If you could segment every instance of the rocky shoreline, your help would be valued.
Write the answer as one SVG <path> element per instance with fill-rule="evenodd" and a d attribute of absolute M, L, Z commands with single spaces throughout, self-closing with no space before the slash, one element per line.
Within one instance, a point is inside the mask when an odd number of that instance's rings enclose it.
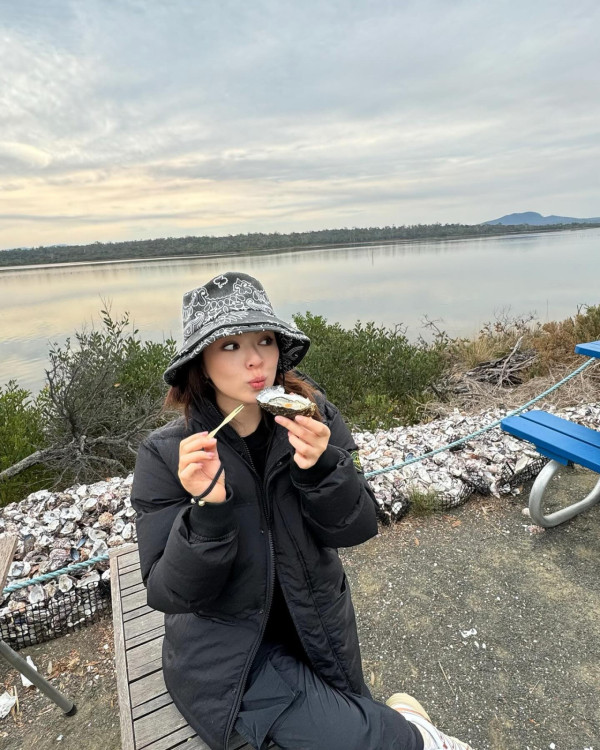
<path fill-rule="evenodd" d="M 106 554 L 112 548 L 136 541 L 135 512 L 130 503 L 130 492 L 133 475 L 124 478 L 116 477 L 89 485 L 77 485 L 59 492 L 43 490 L 31 494 L 21 502 L 11 504 L 0 510 L 0 532 L 18 536 L 18 545 L 6 586 Z M 460 505 L 474 493 L 486 495 L 519 494 L 522 482 L 536 475 L 545 463 L 533 447 L 506 434 L 497 428 L 469 440 L 457 448 L 370 479 L 379 507 L 380 518 L 384 523 L 396 521 L 405 514 L 416 493 L 428 499 L 431 510 L 443 510 Z M 456 412 L 448 417 L 425 424 L 354 434 L 365 473 L 391 466 L 448 444 L 479 430 L 505 415 L 499 409 L 492 409 L 473 415 Z M 17 590 L 0 601 L 0 621 L 22 611 L 26 605 L 42 605 L 67 594 L 75 588 L 97 585 L 108 578 L 108 562 L 104 561 L 70 574 L 64 573 L 48 581 Z M 600 404 L 589 404 L 557 411 L 563 417 L 600 430 Z"/>

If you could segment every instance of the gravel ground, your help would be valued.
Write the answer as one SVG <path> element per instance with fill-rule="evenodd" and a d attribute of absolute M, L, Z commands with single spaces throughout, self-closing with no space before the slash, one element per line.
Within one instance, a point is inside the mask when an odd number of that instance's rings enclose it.
<path fill-rule="evenodd" d="M 402 689 L 419 698 L 440 728 L 470 742 L 475 750 L 600 750 L 600 579 L 598 572 L 600 537 L 600 508 L 595 508 L 560 527 L 540 533 L 521 512 L 528 487 L 520 499 L 479 498 L 447 514 L 421 518 L 409 517 L 362 546 L 343 553 L 358 614 L 366 678 L 378 700 Z M 35 750 L 54 746 L 63 750 L 116 750 L 121 746 L 113 664 L 112 631 L 109 618 L 83 631 L 24 651 L 53 682 L 77 703 L 79 713 L 68 719 L 33 688 L 24 689 L 14 671 L 0 662 L 0 688 L 18 685 L 20 712 L 0 721 L 0 744 L 3 750 Z M 598 476 L 580 469 L 566 471 L 553 487 L 557 502 L 572 502 L 591 489 Z"/>

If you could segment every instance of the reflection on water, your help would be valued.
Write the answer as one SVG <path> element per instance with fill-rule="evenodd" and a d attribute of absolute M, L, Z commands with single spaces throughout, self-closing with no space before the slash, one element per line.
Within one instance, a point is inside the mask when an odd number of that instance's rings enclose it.
<path fill-rule="evenodd" d="M 237 269 L 257 276 L 265 286 L 277 312 L 285 318 L 307 310 L 350 327 L 359 319 L 387 325 L 404 324 L 411 339 L 423 333 L 422 324 L 425 315 L 446 329 L 450 335 L 472 335 L 483 323 L 509 307 L 514 314 L 536 313 L 541 320 L 563 318 L 575 313 L 578 304 L 598 304 L 597 279 L 600 272 L 599 229 L 569 232 L 458 240 L 415 242 L 356 248 L 319 249 L 258 256 L 215 258 L 184 258 L 176 260 L 28 269 L 0 272 L 0 384 L 14 377 L 24 386 L 36 390 L 42 382 L 49 340 L 62 342 L 85 324 L 98 323 L 103 300 L 111 303 L 114 316 L 127 311 L 143 336 L 157 340 L 172 336 L 180 341 L 180 301 L 183 293 L 223 271 Z"/>

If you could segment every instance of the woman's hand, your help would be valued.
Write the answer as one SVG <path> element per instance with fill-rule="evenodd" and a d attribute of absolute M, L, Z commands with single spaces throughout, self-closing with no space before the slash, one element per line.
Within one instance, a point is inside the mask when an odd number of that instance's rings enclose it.
<path fill-rule="evenodd" d="M 220 467 L 216 438 L 209 438 L 207 432 L 200 432 L 180 441 L 178 473 L 179 479 L 185 490 L 193 496 L 201 495 L 210 485 Z M 220 503 L 226 499 L 225 480 L 225 472 L 222 472 L 215 486 L 208 495 L 202 498 L 207 502 Z"/>
<path fill-rule="evenodd" d="M 330 431 L 325 424 L 309 417 L 299 415 L 293 420 L 280 416 L 275 416 L 275 421 L 288 430 L 289 441 L 295 450 L 294 460 L 301 469 L 308 469 L 315 465 L 326 449 L 329 441 Z"/>

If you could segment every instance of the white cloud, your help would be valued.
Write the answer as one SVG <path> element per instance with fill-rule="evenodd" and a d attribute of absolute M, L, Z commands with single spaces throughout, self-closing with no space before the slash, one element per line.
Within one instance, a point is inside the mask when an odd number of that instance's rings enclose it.
<path fill-rule="evenodd" d="M 75 230 L 79 241 L 160 234 L 187 234 L 209 227 L 216 233 L 275 229 L 279 231 L 344 224 L 411 223 L 419 221 L 478 221 L 533 205 L 540 211 L 582 216 L 600 214 L 594 165 L 598 159 L 600 100 L 592 94 L 599 84 L 600 52 L 596 38 L 600 6 L 591 0 L 480 3 L 476 0 L 412 2 L 394 5 L 382 0 L 347 2 L 224 1 L 218 4 L 122 0 L 85 2 L 49 0 L 5 8 L 0 27 L 0 179 L 12 190 L 3 189 L 3 221 L 0 247 L 70 240 L 57 235 L 59 218 Z"/>
<path fill-rule="evenodd" d="M 6 160 L 6 163 L 15 164 L 21 164 L 33 167 L 45 167 L 49 165 L 52 159 L 51 155 L 47 152 L 30 144 L 7 141 L 0 141 L 0 159 Z"/>

